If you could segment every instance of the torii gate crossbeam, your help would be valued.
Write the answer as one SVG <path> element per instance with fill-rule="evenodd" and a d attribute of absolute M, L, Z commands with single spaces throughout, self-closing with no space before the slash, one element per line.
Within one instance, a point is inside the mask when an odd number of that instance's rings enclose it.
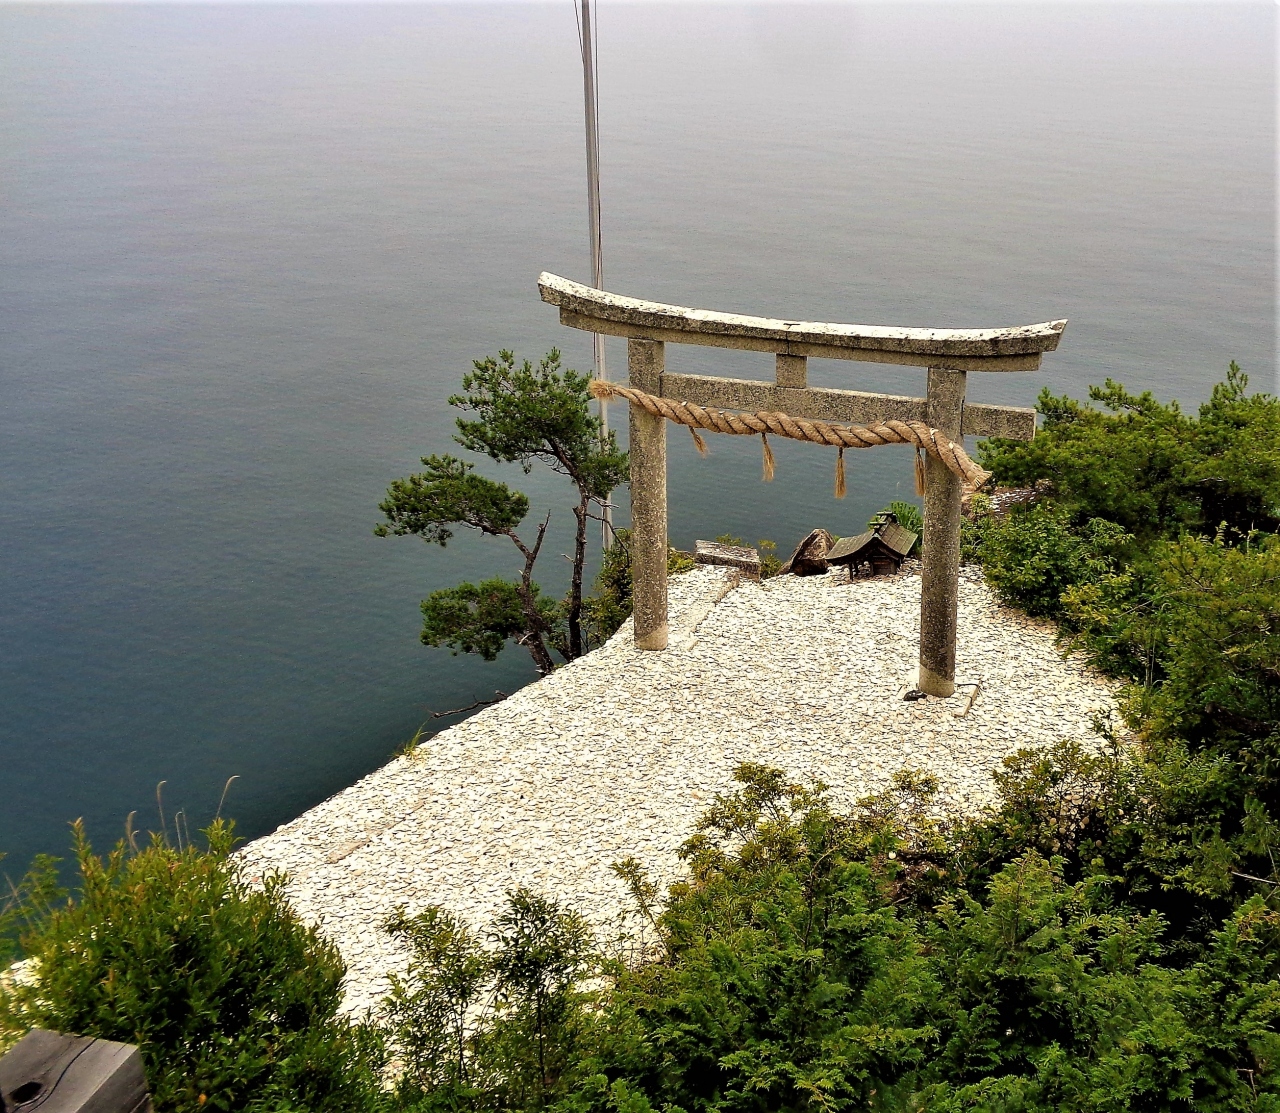
<path fill-rule="evenodd" d="M 627 336 L 630 386 L 652 395 L 727 410 L 769 410 L 800 419 L 866 424 L 890 420 L 922 421 L 960 444 L 964 435 L 1031 440 L 1035 430 L 1034 409 L 964 403 L 968 371 L 1032 371 L 1039 368 L 1043 353 L 1056 349 L 1067 320 L 1004 329 L 923 329 L 784 321 L 686 308 L 619 296 L 543 272 L 538 281 L 542 300 L 559 307 L 561 323 L 587 332 Z M 926 453 L 926 488 L 918 686 L 929 695 L 950 696 L 954 690 L 962 481 L 934 456 Z M 667 646 L 667 540 L 665 420 L 633 405 L 630 410 L 633 593 L 635 642 L 640 649 L 661 650 Z M 807 387 L 808 357 L 848 359 L 928 368 L 926 398 Z M 672 373 L 664 369 L 667 342 L 775 352 L 775 382 Z"/>

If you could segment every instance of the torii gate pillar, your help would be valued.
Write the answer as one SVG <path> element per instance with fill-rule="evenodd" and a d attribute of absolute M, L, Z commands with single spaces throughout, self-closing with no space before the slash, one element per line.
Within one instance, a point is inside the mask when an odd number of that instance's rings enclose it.
<path fill-rule="evenodd" d="M 920 625 L 918 688 L 930 696 L 947 697 L 955 692 L 955 672 L 962 481 L 931 453 L 925 453 L 925 500 Z M 927 423 L 962 444 L 962 423 L 967 373 L 930 368 L 928 372 L 927 401 Z"/>
<path fill-rule="evenodd" d="M 635 406 L 630 406 L 631 543 L 634 636 L 637 649 L 664 650 L 668 642 L 667 555 L 667 503 L 666 420 Z M 648 393 L 660 394 L 665 356 L 664 342 L 639 339 L 628 339 L 629 384 Z"/>

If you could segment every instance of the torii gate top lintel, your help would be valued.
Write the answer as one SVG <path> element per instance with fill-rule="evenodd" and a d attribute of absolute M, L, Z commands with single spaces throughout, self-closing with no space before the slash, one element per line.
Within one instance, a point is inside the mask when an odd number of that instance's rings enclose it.
<path fill-rule="evenodd" d="M 1056 350 L 1067 320 L 996 329 L 959 329 L 913 328 L 789 321 L 676 306 L 613 294 L 545 272 L 538 279 L 542 300 L 559 307 L 562 323 L 585 330 L 642 339 L 739 348 L 805 356 L 893 363 L 962 371 L 1032 371 L 1039 368 L 1042 353 Z"/>
<path fill-rule="evenodd" d="M 788 321 L 681 307 L 613 294 L 544 272 L 538 280 L 542 300 L 558 307 L 561 324 L 591 332 L 628 338 L 630 426 L 633 609 L 635 645 L 640 649 L 664 650 L 668 643 L 667 587 L 666 420 L 726 433 L 773 432 L 840 448 L 836 497 L 843 497 L 843 448 L 908 442 L 924 448 L 925 498 L 919 668 L 915 682 L 926 694 L 944 697 L 954 693 L 962 475 L 985 475 L 963 452 L 964 435 L 1031 439 L 1036 431 L 1034 409 L 965 403 L 965 384 L 968 371 L 1032 371 L 1039 368 L 1043 354 L 1056 350 L 1067 320 L 1000 329 L 906 328 Z M 836 358 L 928 368 L 927 397 L 915 398 L 807 386 L 807 358 Z M 775 382 L 666 372 L 666 343 L 723 347 L 776 353 Z M 592 389 L 602 400 L 619 389 L 599 382 Z M 766 480 L 773 473 L 766 440 Z M 726 410 L 751 411 L 730 419 Z"/>

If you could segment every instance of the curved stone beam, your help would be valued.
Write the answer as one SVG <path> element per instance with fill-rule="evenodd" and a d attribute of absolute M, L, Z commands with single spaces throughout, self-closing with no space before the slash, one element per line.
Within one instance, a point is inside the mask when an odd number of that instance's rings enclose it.
<path fill-rule="evenodd" d="M 740 348 L 822 358 L 838 358 L 962 370 L 1036 370 L 1044 352 L 1056 350 L 1067 320 L 998 329 L 947 329 L 891 327 L 788 321 L 675 306 L 612 294 L 545 272 L 538 278 L 542 300 L 559 307 L 562 323 L 588 331 L 667 342 Z"/>

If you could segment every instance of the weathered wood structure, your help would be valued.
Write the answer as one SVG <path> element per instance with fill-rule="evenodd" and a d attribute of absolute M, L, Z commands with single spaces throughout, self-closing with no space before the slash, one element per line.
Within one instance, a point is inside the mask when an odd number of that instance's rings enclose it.
<path fill-rule="evenodd" d="M 0 1060 L 0 1109 L 7 1113 L 39 1109 L 44 1113 L 151 1113 L 152 1106 L 138 1047 L 101 1039 L 68 1035 L 37 1029 L 24 1036 Z"/>
<path fill-rule="evenodd" d="M 848 565 L 851 579 L 864 564 L 875 575 L 897 573 L 918 539 L 918 535 L 902 526 L 895 520 L 888 520 L 857 536 L 841 539 L 832 546 L 826 556 L 827 565 Z"/>
<path fill-rule="evenodd" d="M 1010 328 L 945 330 L 786 321 L 687 308 L 619 296 L 544 272 L 538 281 L 542 299 L 558 307 L 561 323 L 584 331 L 627 337 L 630 386 L 652 395 L 727 409 L 772 411 L 811 420 L 855 422 L 922 421 L 958 443 L 966 436 L 1031 439 L 1036 426 L 1033 409 L 965 403 L 966 374 L 981 371 L 1032 371 L 1039 368 L 1043 353 L 1056 349 L 1066 320 Z M 637 648 L 659 650 L 667 645 L 667 542 L 665 421 L 632 404 L 630 427 L 634 623 Z M 931 454 L 927 457 L 919 687 L 930 695 L 947 696 L 954 692 L 961 480 Z M 927 368 L 927 391 L 923 398 L 808 387 L 808 358 L 855 360 Z M 774 352 L 776 359 L 773 383 L 666 371 L 665 348 L 668 343 Z"/>
<path fill-rule="evenodd" d="M 788 560 L 781 568 L 781 573 L 802 576 L 822 574 L 828 570 L 826 555 L 836 541 L 826 529 L 818 528 L 813 530 L 798 544 Z"/>

